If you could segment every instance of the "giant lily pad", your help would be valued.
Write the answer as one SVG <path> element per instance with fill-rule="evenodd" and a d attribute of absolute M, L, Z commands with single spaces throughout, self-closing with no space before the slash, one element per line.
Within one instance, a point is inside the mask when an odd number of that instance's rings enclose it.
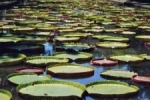
<path fill-rule="evenodd" d="M 88 93 L 88 95 L 93 96 L 91 97 L 96 97 L 94 96 L 99 97 L 103 96 L 106 97 L 124 97 L 129 95 L 133 95 L 137 93 L 139 90 L 139 88 L 138 87 L 133 85 L 129 86 L 128 84 L 124 82 L 114 81 L 98 81 L 96 82 L 90 83 L 86 85 L 87 87 L 87 89 L 86 89 Z"/>
<path fill-rule="evenodd" d="M 67 37 L 61 36 L 57 36 L 55 39 L 56 41 L 67 42 L 79 41 L 80 37 Z"/>
<path fill-rule="evenodd" d="M 82 77 L 90 76 L 94 74 L 94 69 L 91 67 L 84 67 L 80 65 L 76 64 L 57 64 L 53 65 L 49 65 L 47 68 L 47 72 L 51 75 L 58 77 L 67 77 L 71 78 Z"/>
<path fill-rule="evenodd" d="M 16 68 L 15 72 L 18 73 L 31 72 L 32 73 L 41 74 L 45 71 L 41 68 L 35 67 L 25 67 L 17 69 Z"/>
<path fill-rule="evenodd" d="M 12 95 L 9 91 L 1 89 L 0 90 L 0 96 L 2 100 L 11 100 L 12 99 Z"/>
<path fill-rule="evenodd" d="M 132 77 L 132 81 L 136 83 L 144 83 L 142 84 L 146 83 L 144 84 L 150 84 L 150 76 L 148 75 L 135 75 Z"/>
<path fill-rule="evenodd" d="M 87 34 L 81 33 L 74 32 L 70 33 L 66 33 L 62 34 L 62 36 L 69 37 L 87 37 Z"/>
<path fill-rule="evenodd" d="M 146 41 L 150 41 L 150 35 L 137 35 L 136 38 L 140 40 Z"/>
<path fill-rule="evenodd" d="M 60 49 L 64 50 L 62 49 L 67 50 L 71 50 L 78 51 L 91 50 L 95 48 L 93 46 L 89 46 L 88 44 L 74 43 L 64 43 L 60 46 L 56 46 L 56 49 Z"/>
<path fill-rule="evenodd" d="M 140 56 L 131 54 L 126 54 L 124 55 L 117 55 L 111 56 L 108 58 L 113 59 L 118 60 L 118 61 L 130 63 L 131 62 L 135 63 L 136 62 L 142 62 L 145 58 L 139 55 Z"/>
<path fill-rule="evenodd" d="M 129 40 L 129 38 L 121 37 L 107 37 L 102 40 L 106 41 L 110 41 L 121 42 L 128 42 Z"/>
<path fill-rule="evenodd" d="M 52 78 L 48 75 L 39 75 L 32 73 L 13 73 L 9 75 L 8 74 L 7 79 L 8 81 L 16 85 L 28 83 L 36 81 L 49 80 Z"/>
<path fill-rule="evenodd" d="M 20 63 L 24 61 L 23 60 L 27 57 L 23 54 L 18 54 L 12 53 L 14 54 L 4 54 L 0 56 L 0 66 L 4 66 L 15 65 Z"/>
<path fill-rule="evenodd" d="M 17 89 L 18 93 L 28 99 L 41 100 L 78 100 L 82 98 L 86 88 L 82 85 L 78 83 L 74 82 L 53 80 L 50 80 L 46 81 L 40 81 L 27 84 L 23 84 L 18 86 Z"/>
<path fill-rule="evenodd" d="M 111 48 L 116 49 L 114 48 L 118 49 L 125 48 L 129 47 L 129 44 L 120 42 L 99 42 L 96 44 L 98 47 L 107 48 Z"/>
<path fill-rule="evenodd" d="M 101 58 L 97 59 L 93 59 L 89 62 L 93 65 L 97 65 L 108 66 L 114 66 L 118 64 L 118 61 L 117 60 L 113 60 L 104 58 Z"/>
<path fill-rule="evenodd" d="M 127 23 L 123 22 L 115 25 L 118 27 L 122 27 L 129 28 L 138 27 L 138 24 L 134 23 Z"/>
<path fill-rule="evenodd" d="M 109 35 L 93 35 L 92 38 L 95 38 L 100 40 L 104 40 L 104 38 L 113 37 Z"/>
<path fill-rule="evenodd" d="M 74 61 L 78 61 L 81 60 L 79 61 L 84 60 L 88 60 L 92 58 L 92 54 L 83 52 L 72 52 L 74 53 L 68 52 L 59 52 L 52 55 L 55 57 L 63 58 L 67 58 Z"/>
<path fill-rule="evenodd" d="M 68 61 L 68 59 L 55 57 L 47 56 L 34 56 L 32 57 L 28 57 L 25 63 L 31 65 L 42 66 L 46 66 L 50 64 L 57 63 L 67 63 Z"/>
<path fill-rule="evenodd" d="M 108 71 L 101 72 L 100 75 L 105 77 L 116 78 L 130 79 L 133 78 L 131 77 L 138 74 L 136 73 L 125 70 L 106 70 Z"/>
<path fill-rule="evenodd" d="M 21 41 L 21 38 L 9 37 L 1 37 L 0 39 L 0 43 L 9 43 L 14 42 L 15 43 Z"/>
<path fill-rule="evenodd" d="M 7 30 L 16 28 L 16 26 L 14 25 L 5 25 L 1 27 L 0 28 L 2 30 Z"/>

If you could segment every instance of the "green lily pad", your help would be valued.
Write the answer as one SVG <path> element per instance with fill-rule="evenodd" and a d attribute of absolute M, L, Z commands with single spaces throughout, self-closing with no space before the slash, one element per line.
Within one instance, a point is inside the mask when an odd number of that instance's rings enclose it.
<path fill-rule="evenodd" d="M 95 38 L 100 40 L 104 40 L 104 38 L 112 37 L 114 36 L 106 35 L 93 35 L 92 38 Z"/>
<path fill-rule="evenodd" d="M 129 42 L 129 38 L 121 37 L 107 37 L 102 40 L 106 41 L 110 41 L 121 42 Z"/>
<path fill-rule="evenodd" d="M 26 27 L 17 27 L 13 29 L 13 31 L 18 32 L 25 32 L 30 31 L 34 31 L 34 28 Z"/>
<path fill-rule="evenodd" d="M 15 43 L 21 41 L 21 38 L 9 37 L 0 37 L 0 43 Z"/>
<path fill-rule="evenodd" d="M 16 28 L 16 26 L 14 25 L 4 25 L 0 27 L 1 30 L 7 30 Z"/>
<path fill-rule="evenodd" d="M 81 52 L 70 53 L 72 52 L 68 53 L 70 52 L 59 52 L 52 55 L 55 57 L 63 58 L 67 58 L 71 60 L 76 61 L 89 60 L 91 59 L 93 55 L 89 53 Z"/>
<path fill-rule="evenodd" d="M 139 90 L 140 89 L 136 86 L 132 85 L 129 86 L 127 83 L 118 81 L 112 81 L 109 80 L 105 81 L 99 81 L 87 84 L 86 87 L 87 87 L 86 91 L 89 93 L 87 94 L 93 97 L 95 96 L 102 97 L 100 96 L 107 97 L 115 97 L 113 96 L 118 97 L 124 97 L 129 95 L 133 95 L 137 93 Z"/>
<path fill-rule="evenodd" d="M 36 81 L 49 80 L 51 79 L 51 77 L 47 75 L 38 75 L 34 73 L 14 73 L 9 75 L 8 74 L 7 79 L 8 81 L 16 85 L 28 83 Z"/>
<path fill-rule="evenodd" d="M 87 34 L 81 33 L 74 32 L 70 33 L 65 33 L 60 36 L 71 37 L 87 37 Z"/>
<path fill-rule="evenodd" d="M 57 36 L 55 39 L 55 40 L 63 42 L 68 42 L 79 41 L 80 37 L 67 37 L 61 36 Z"/>
<path fill-rule="evenodd" d="M 41 100 L 73 100 L 77 99 L 78 100 L 82 98 L 84 93 L 86 89 L 85 86 L 82 85 L 78 83 L 74 82 L 53 80 L 49 80 L 45 81 L 39 81 L 27 84 L 23 84 L 18 86 L 17 89 L 18 93 L 28 99 Z M 63 91 L 65 92 L 62 92 Z"/>
<path fill-rule="evenodd" d="M 126 27 L 127 28 L 138 27 L 138 24 L 134 23 L 127 23 L 123 22 L 115 25 L 118 27 Z"/>
<path fill-rule="evenodd" d="M 128 71 L 126 70 L 106 70 L 108 71 L 101 72 L 100 75 L 106 77 L 115 78 L 119 78 L 130 79 L 133 77 L 131 76 L 137 75 L 137 73 Z"/>
<path fill-rule="evenodd" d="M 56 64 L 54 65 L 50 65 L 46 68 L 48 73 L 51 75 L 58 77 L 67 77 L 71 78 L 82 77 L 89 76 L 93 75 L 94 71 L 94 69 L 93 68 L 88 66 L 86 68 L 84 65 L 84 67 L 78 64 Z"/>
<path fill-rule="evenodd" d="M 12 95 L 9 91 L 1 89 L 0 90 L 0 96 L 2 100 L 11 100 L 12 99 Z"/>
<path fill-rule="evenodd" d="M 88 44 L 76 43 L 62 43 L 61 46 L 56 46 L 56 50 L 57 49 L 61 50 L 59 49 L 66 50 L 70 50 L 79 51 L 90 50 L 94 49 L 94 46 L 89 46 Z"/>
<path fill-rule="evenodd" d="M 124 31 L 119 34 L 128 35 L 133 35 L 137 33 L 135 32 L 128 31 Z"/>
<path fill-rule="evenodd" d="M 15 65 L 20 63 L 24 61 L 23 60 L 27 57 L 23 54 L 18 54 L 12 53 L 14 54 L 9 53 L 11 54 L 7 53 L 9 54 L 4 54 L 0 56 L 0 66 L 6 66 Z"/>
<path fill-rule="evenodd" d="M 17 21 L 16 24 L 21 25 L 26 25 L 33 24 L 31 25 L 36 24 L 39 22 L 35 20 L 25 20 L 23 21 Z"/>
<path fill-rule="evenodd" d="M 150 41 L 150 35 L 138 35 L 134 37 L 136 38 L 143 41 Z"/>
<path fill-rule="evenodd" d="M 58 63 L 56 64 L 61 63 L 67 63 L 68 61 L 68 59 L 55 57 L 49 56 L 34 56 L 32 57 L 27 57 L 26 62 L 24 63 L 31 65 L 42 66 L 46 66 L 50 64 L 55 64 Z"/>
<path fill-rule="evenodd" d="M 127 54 L 123 55 L 117 55 L 111 56 L 108 58 L 113 59 L 123 62 L 128 62 L 126 63 L 134 62 L 134 63 L 138 62 L 142 62 L 145 58 L 139 55 Z"/>
<path fill-rule="evenodd" d="M 129 47 L 129 44 L 120 42 L 98 42 L 96 45 L 96 46 L 104 48 L 108 48 L 117 49 L 125 48 Z"/>

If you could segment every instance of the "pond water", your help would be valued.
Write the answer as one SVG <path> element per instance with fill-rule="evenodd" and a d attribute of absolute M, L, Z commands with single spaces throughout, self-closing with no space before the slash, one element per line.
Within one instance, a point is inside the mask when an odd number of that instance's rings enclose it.
<path fill-rule="evenodd" d="M 150 62 L 146 61 L 142 62 L 143 63 L 128 64 L 120 63 L 117 65 L 112 67 L 96 66 L 90 64 L 90 61 L 85 61 L 83 62 L 71 62 L 74 63 L 81 64 L 84 66 L 93 66 L 94 70 L 94 75 L 90 77 L 84 78 L 72 79 L 54 78 L 54 77 L 51 79 L 61 80 L 65 80 L 78 82 L 82 84 L 86 84 L 91 82 L 103 80 L 107 80 L 103 78 L 100 75 L 101 72 L 111 69 L 120 69 L 132 71 L 136 72 L 140 74 L 150 74 Z M 130 38 L 130 47 L 126 49 L 107 49 L 99 48 L 95 47 L 94 50 L 89 53 L 91 53 L 93 54 L 93 58 L 97 58 L 106 57 L 109 55 L 114 54 L 148 54 L 149 56 L 150 52 L 150 49 L 145 48 L 144 46 L 144 42 L 142 41 L 140 41 L 134 38 L 134 35 L 130 36 L 124 36 Z M 16 91 L 16 86 L 12 85 L 11 84 L 7 82 L 6 77 L 9 74 L 13 73 L 15 69 L 25 66 L 26 65 L 15 65 L 17 66 L 1 67 L 0 68 L 0 75 L 1 81 L 0 88 L 8 90 L 13 94 L 13 100 L 28 100 L 19 96 L 17 92 Z M 150 85 L 144 85 L 136 84 L 140 89 L 140 90 L 137 95 L 131 96 L 133 97 L 119 98 L 100 98 L 94 99 L 90 97 L 87 96 L 83 99 L 86 100 L 150 100 Z M 44 55 L 49 56 L 53 54 L 57 50 L 53 51 L 52 48 L 52 43 L 49 43 L 47 42 L 43 44 L 45 48 L 45 51 L 41 53 L 37 54 L 33 54 L 27 53 L 27 55 L 39 55 L 43 56 Z M 95 45 L 98 41 L 99 40 L 95 39 L 90 38 L 90 40 L 84 39 L 81 40 L 81 42 L 88 43 L 92 45 Z M 139 34 L 143 34 L 145 33 L 141 30 L 130 29 L 132 30 L 130 31 L 136 31 L 138 35 Z M 105 29 L 113 28 L 113 26 L 109 25 L 104 25 Z M 119 80 L 125 82 L 126 82 L 131 85 L 132 84 L 131 80 Z M 4 49 L 1 46 L 0 49 L 1 54 L 4 53 L 8 53 L 2 50 Z M 108 34 L 117 36 L 121 36 L 123 35 L 117 35 L 113 33 L 106 33 Z M 42 73 L 45 74 L 46 74 L 46 72 Z M 4 18 L 3 20 L 5 20 Z"/>

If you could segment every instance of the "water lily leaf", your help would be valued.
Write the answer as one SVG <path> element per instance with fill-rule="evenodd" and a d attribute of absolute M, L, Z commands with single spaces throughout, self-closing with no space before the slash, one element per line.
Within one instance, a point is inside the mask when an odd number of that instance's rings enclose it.
<path fill-rule="evenodd" d="M 8 53 L 6 54 L 4 54 L 0 56 L 0 66 L 6 66 L 15 65 L 20 63 L 24 61 L 23 60 L 27 57 L 23 54 L 18 54 L 12 53 L 14 54 Z"/>
<path fill-rule="evenodd" d="M 139 88 L 138 87 L 133 85 L 129 86 L 127 83 L 118 81 L 112 81 L 108 80 L 106 81 L 99 81 L 87 84 L 86 87 L 87 87 L 86 91 L 87 89 L 88 95 L 89 95 L 93 97 L 102 97 L 100 96 L 107 97 L 124 97 L 129 95 L 133 95 L 137 93 L 139 90 Z"/>
<path fill-rule="evenodd" d="M 8 74 L 7 79 L 8 81 L 16 85 L 22 84 L 29 83 L 36 81 L 49 80 L 52 78 L 48 75 L 39 75 L 32 73 L 13 73 L 9 75 Z"/>
<path fill-rule="evenodd" d="M 88 66 L 86 68 L 84 65 L 84 67 L 78 64 L 53 64 L 55 65 L 50 65 L 46 68 L 48 73 L 51 75 L 58 77 L 73 78 L 75 78 L 82 77 L 80 78 L 90 76 L 94 74 L 94 69 L 93 68 Z"/>
<path fill-rule="evenodd" d="M 69 52 L 71 53 L 67 52 L 61 52 L 53 54 L 54 57 L 65 58 L 67 58 L 71 60 L 76 61 L 88 60 L 92 58 L 92 54 L 83 52 L 77 52 L 73 53 Z"/>
<path fill-rule="evenodd" d="M 129 44 L 120 42 L 99 42 L 95 45 L 98 47 L 105 48 L 109 48 L 112 49 L 110 48 L 115 49 L 120 49 L 129 47 Z"/>
<path fill-rule="evenodd" d="M 12 95 L 9 91 L 1 89 L 0 90 L 0 96 L 2 100 L 11 100 L 12 99 Z"/>
<path fill-rule="evenodd" d="M 63 63 L 67 63 L 68 61 L 68 59 L 55 57 L 49 56 L 34 56 L 30 57 L 27 57 L 26 62 L 25 63 L 29 65 L 43 66 L 46 66 L 50 64 Z"/>
<path fill-rule="evenodd" d="M 108 71 L 101 72 L 100 75 L 105 77 L 116 78 L 130 79 L 133 78 L 131 77 L 138 74 L 136 73 L 125 70 L 106 70 Z"/>
<path fill-rule="evenodd" d="M 85 86 L 84 86 L 80 84 L 75 82 L 64 81 L 58 80 L 60 81 L 56 80 L 49 80 L 45 81 L 39 81 L 27 84 L 23 84 L 18 86 L 17 89 L 18 93 L 24 97 L 28 99 L 41 100 L 73 100 L 77 99 L 78 100 L 82 98 L 84 93 L 86 89 Z M 65 92 L 62 92 L 63 91 Z"/>
<path fill-rule="evenodd" d="M 127 54 L 124 55 L 116 55 L 108 57 L 111 59 L 115 59 L 119 61 L 124 62 L 130 63 L 133 62 L 131 63 L 141 62 L 146 58 L 139 55 Z"/>

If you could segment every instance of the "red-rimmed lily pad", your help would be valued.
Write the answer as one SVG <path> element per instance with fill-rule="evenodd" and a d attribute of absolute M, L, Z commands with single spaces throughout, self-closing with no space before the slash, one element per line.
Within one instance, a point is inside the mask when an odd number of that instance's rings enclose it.
<path fill-rule="evenodd" d="M 114 66 L 118 64 L 118 61 L 117 60 L 113 60 L 105 58 L 100 58 L 96 59 L 93 59 L 89 62 L 93 65 L 97 65 L 106 66 Z"/>
<path fill-rule="evenodd" d="M 45 71 L 41 68 L 35 67 L 25 67 L 17 69 L 16 68 L 15 72 L 18 73 L 30 72 L 38 74 L 41 74 Z"/>
<path fill-rule="evenodd" d="M 132 81 L 135 83 L 150 84 L 150 75 L 135 75 L 132 77 Z"/>

